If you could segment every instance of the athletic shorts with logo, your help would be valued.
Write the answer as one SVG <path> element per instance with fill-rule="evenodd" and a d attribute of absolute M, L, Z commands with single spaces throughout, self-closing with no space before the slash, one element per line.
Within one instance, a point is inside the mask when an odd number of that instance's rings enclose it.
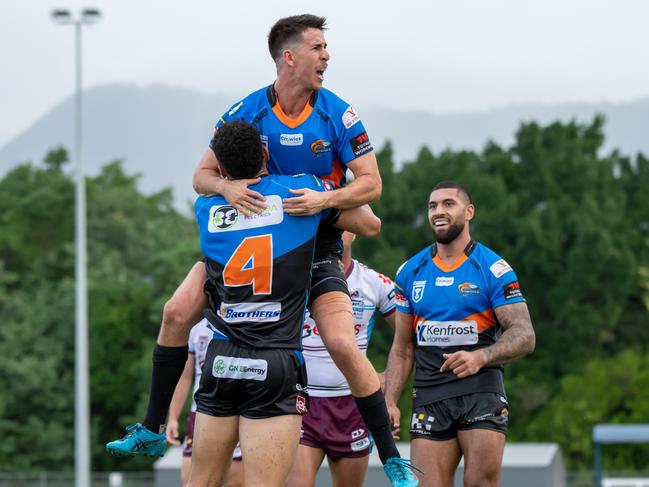
<path fill-rule="evenodd" d="M 309 307 L 316 298 L 329 292 L 338 291 L 343 293 L 349 295 L 348 287 L 342 267 L 340 256 L 335 252 L 315 254 L 311 270 L 311 287 L 309 295 Z"/>
<path fill-rule="evenodd" d="M 310 447 L 322 449 L 330 458 L 335 459 L 343 457 L 351 458 L 362 457 L 369 455 L 371 442 L 368 431 L 362 419 L 352 396 L 348 395 L 336 397 L 310 397 L 309 413 L 303 417 L 300 439 L 300 444 Z"/>
<path fill-rule="evenodd" d="M 197 411 L 211 416 L 222 417 L 239 415 L 251 419 L 261 419 L 290 414 L 304 415 L 308 410 L 307 379 L 304 359 L 300 351 L 287 349 L 260 349 L 236 344 L 229 340 L 215 338 L 209 344 L 199 388 L 195 395 Z"/>
<path fill-rule="evenodd" d="M 196 412 L 192 410 L 188 415 L 186 423 L 186 434 L 182 445 L 184 457 L 191 457 L 193 448 L 193 440 L 195 424 Z M 234 450 L 232 459 L 238 461 L 242 460 L 241 448 L 238 442 Z"/>
<path fill-rule="evenodd" d="M 473 393 L 465 395 L 453 397 L 426 404 L 414 404 L 410 427 L 411 437 L 439 441 L 449 440 L 457 437 L 457 432 L 466 430 L 479 429 L 491 430 L 506 434 L 508 423 L 509 406 L 507 401 L 502 395 L 495 393 Z"/>

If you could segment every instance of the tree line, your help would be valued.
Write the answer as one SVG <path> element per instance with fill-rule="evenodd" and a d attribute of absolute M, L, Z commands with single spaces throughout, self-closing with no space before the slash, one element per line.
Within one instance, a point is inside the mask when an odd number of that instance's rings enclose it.
<path fill-rule="evenodd" d="M 500 254 L 516 269 L 538 334 L 536 353 L 506 367 L 506 386 L 511 408 L 509 441 L 558 441 L 570 469 L 589 469 L 592 464 L 591 426 L 599 422 L 644 423 L 649 413 L 649 160 L 641 154 L 629 156 L 616 151 L 603 155 L 604 120 L 599 116 L 589 123 L 522 124 L 511 148 L 489 143 L 480 151 L 447 150 L 435 155 L 423 147 L 415 160 L 396 169 L 389 143 L 376 154 L 384 183 L 382 199 L 372 206 L 384 223 L 377 238 L 356 240 L 353 256 L 391 277 L 400 264 L 432 241 L 426 215 L 428 194 L 435 183 L 448 178 L 468 186 L 477 208 L 472 230 L 473 236 Z M 0 370 L 0 469 L 10 472 L 73 469 L 74 257 L 74 188 L 64 148 L 50 150 L 41 164 L 22 163 L 0 180 Z M 139 420 L 145 413 L 151 358 L 163 304 L 200 254 L 195 223 L 173 207 L 170 189 L 146 196 L 137 189 L 138 176 L 126 174 L 119 160 L 105 165 L 99 175 L 88 178 L 88 259 L 92 444 L 94 470 L 137 470 L 150 468 L 151 459 L 118 459 L 105 454 L 104 443 L 118 435 L 121 427 Z M 649 447 L 637 445 L 606 449 L 605 468 L 649 470 Z M 379 371 L 383 369 L 392 335 L 387 326 L 376 326 L 369 355 Z M 402 432 L 408 430 L 410 403 L 407 391 L 402 399 Z"/>

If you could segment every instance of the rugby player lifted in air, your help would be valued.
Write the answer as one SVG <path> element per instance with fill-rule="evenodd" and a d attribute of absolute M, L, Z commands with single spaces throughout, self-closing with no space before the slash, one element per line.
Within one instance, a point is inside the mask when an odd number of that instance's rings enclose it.
<path fill-rule="evenodd" d="M 238 179 L 264 176 L 252 187 L 266 197 L 267 207 L 261 214 L 231 214 L 232 208 L 222 196 L 197 198 L 195 209 L 208 278 L 205 287 L 209 303 L 205 313 L 214 333 L 208 348 L 199 388 L 195 395 L 197 410 L 189 485 L 193 487 L 220 485 L 227 471 L 235 444 L 240 441 L 246 486 L 283 487 L 298 446 L 301 418 L 308 408 L 306 369 L 300 343 L 317 229 L 323 217 L 342 227 L 358 225 L 378 231 L 381 223 L 366 206 L 341 212 L 327 210 L 305 217 L 288 215 L 283 210 L 283 199 L 290 195 L 292 189 L 308 187 L 314 191 L 325 191 L 329 185 L 312 175 L 289 176 L 267 175 L 258 130 L 243 120 L 225 123 L 216 135 L 213 146 L 225 176 Z"/>
<path fill-rule="evenodd" d="M 331 181 L 340 188 L 323 194 L 306 188 L 293 191 L 283 202 L 284 211 L 291 215 L 309 216 L 327 208 L 348 209 L 379 199 L 381 191 L 381 180 L 372 146 L 358 114 L 352 107 L 322 86 L 329 59 L 324 33 L 326 19 L 309 14 L 280 19 L 272 28 L 268 37 L 269 51 L 276 65 L 277 77 L 273 84 L 253 93 L 236 104 L 218 120 L 215 131 L 227 120 L 245 120 L 257 126 L 269 156 L 268 169 L 271 174 L 309 173 Z M 346 378 L 361 414 L 374 439 L 386 472 L 393 485 L 406 486 L 417 485 L 407 461 L 400 459 L 391 431 L 390 422 L 377 375 L 369 361 L 356 345 L 354 337 L 352 308 L 345 280 L 340 269 L 340 232 L 331 226 L 323 225 L 319 230 L 313 264 L 309 308 L 318 325 L 324 342 L 333 359 Z M 203 263 L 197 263 L 165 306 L 161 328 L 154 354 L 149 406 L 142 426 L 130 427 L 128 436 L 107 445 L 108 450 L 120 454 L 160 454 L 164 446 L 164 434 L 160 434 L 174 389 L 186 361 L 189 330 L 201 317 L 205 302 L 203 283 L 206 275 Z M 232 181 L 218 176 L 218 162 L 212 150 L 206 150 L 194 175 L 194 186 L 199 194 L 221 194 L 236 211 L 262 212 L 267 204 L 261 194 L 248 186 L 255 183 L 257 179 Z M 345 186 L 345 172 L 349 167 L 355 179 Z M 144 445 L 141 436 L 151 441 L 157 433 L 159 442 Z"/>
<path fill-rule="evenodd" d="M 436 241 L 401 266 L 395 279 L 397 314 L 395 334 L 386 371 L 386 395 L 393 424 L 398 427 L 400 416 L 396 403 L 415 362 L 413 412 L 410 425 L 412 459 L 427 472 L 420 480 L 422 486 L 452 487 L 455 471 L 463 455 L 465 460 L 464 487 L 498 487 L 509 412 L 503 381 L 503 365 L 532 352 L 535 346 L 535 336 L 527 306 L 521 292 L 516 274 L 505 260 L 483 245 L 471 239 L 469 225 L 474 216 L 475 208 L 466 189 L 454 182 L 442 182 L 433 188 L 428 201 L 428 218 Z"/>

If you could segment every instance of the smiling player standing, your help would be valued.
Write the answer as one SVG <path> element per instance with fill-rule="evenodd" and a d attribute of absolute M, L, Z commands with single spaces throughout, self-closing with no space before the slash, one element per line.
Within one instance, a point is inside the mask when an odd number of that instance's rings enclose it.
<path fill-rule="evenodd" d="M 498 487 L 509 412 L 503 381 L 503 365 L 532 352 L 535 346 L 535 336 L 527 306 L 521 292 L 516 274 L 506 261 L 485 246 L 472 240 L 468 227 L 476 210 L 464 186 L 448 181 L 436 185 L 429 198 L 427 215 L 436 241 L 400 266 L 395 281 L 397 312 L 395 335 L 386 372 L 386 397 L 393 425 L 399 425 L 400 413 L 396 404 L 415 362 L 413 413 L 410 426 L 412 460 L 427 473 L 420 480 L 422 487 L 452 487 L 455 471 L 463 455 L 465 460 L 464 486 Z"/>

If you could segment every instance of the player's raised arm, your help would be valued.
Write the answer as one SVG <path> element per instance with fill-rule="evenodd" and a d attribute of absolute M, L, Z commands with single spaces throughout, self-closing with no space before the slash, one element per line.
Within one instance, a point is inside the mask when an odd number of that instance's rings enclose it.
<path fill-rule="evenodd" d="M 263 196 L 257 192 L 248 188 L 249 185 L 259 182 L 259 178 L 249 179 L 230 180 L 222 177 L 217 159 L 212 149 L 208 148 L 204 153 L 194 173 L 192 184 L 196 192 L 201 195 L 213 195 L 217 194 L 221 195 L 233 206 L 239 211 L 259 213 L 265 208 L 265 200 Z"/>

